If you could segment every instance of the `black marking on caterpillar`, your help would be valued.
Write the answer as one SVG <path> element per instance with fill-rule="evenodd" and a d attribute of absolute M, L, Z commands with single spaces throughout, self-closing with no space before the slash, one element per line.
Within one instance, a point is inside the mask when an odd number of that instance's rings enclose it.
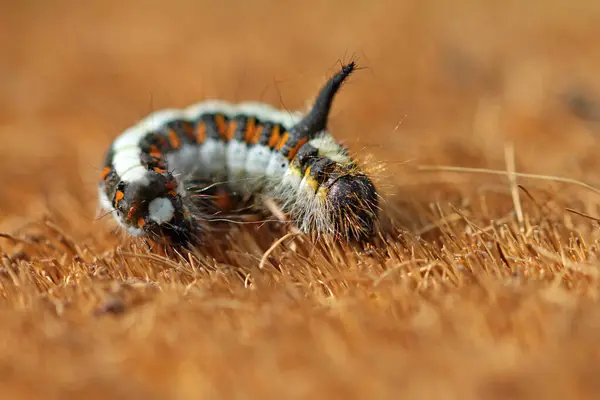
<path fill-rule="evenodd" d="M 235 105 L 223 101 L 207 100 L 182 110 L 168 109 L 153 113 L 122 133 L 111 145 L 106 155 L 99 190 L 101 207 L 112 211 L 117 221 L 131 235 L 145 237 L 175 245 L 194 246 L 200 244 L 208 225 L 211 210 L 224 209 L 232 196 L 267 196 L 275 200 L 301 231 L 308 233 L 327 234 L 346 240 L 362 240 L 372 235 L 377 216 L 378 196 L 375 186 L 348 155 L 347 149 L 335 141 L 326 128 L 333 99 L 344 81 L 356 69 L 354 62 L 346 65 L 324 85 L 307 115 L 276 109 L 264 103 L 248 102 Z M 216 182 L 226 182 L 217 187 Z"/>

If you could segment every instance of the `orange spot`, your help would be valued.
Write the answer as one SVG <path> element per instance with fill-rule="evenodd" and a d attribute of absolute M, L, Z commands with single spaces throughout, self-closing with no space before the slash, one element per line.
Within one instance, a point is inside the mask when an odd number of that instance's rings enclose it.
<path fill-rule="evenodd" d="M 102 180 L 106 180 L 106 179 L 111 172 L 112 171 L 111 167 L 107 167 L 109 166 L 105 167 L 104 168 L 102 172 L 101 177 Z"/>
<path fill-rule="evenodd" d="M 225 211 L 230 209 L 232 201 L 231 202 L 231 198 L 229 195 L 226 190 L 221 189 L 217 189 L 217 193 L 215 196 L 215 203 L 220 210 L 224 210 Z"/>
<path fill-rule="evenodd" d="M 272 148 L 276 145 L 279 140 L 280 136 L 280 129 L 279 125 L 275 125 L 272 132 L 271 131 L 271 136 L 268 143 L 268 146 Z"/>
<path fill-rule="evenodd" d="M 178 193 L 174 190 L 171 190 L 167 193 L 172 196 L 177 196 Z"/>
<path fill-rule="evenodd" d="M 128 212 L 128 219 L 131 219 L 137 210 L 137 206 L 134 204 L 135 205 L 131 206 Z"/>
<path fill-rule="evenodd" d="M 204 142 L 206 139 L 206 124 L 203 122 L 199 122 L 196 127 L 196 142 L 200 144 Z"/>
<path fill-rule="evenodd" d="M 218 132 L 221 137 L 226 138 L 227 127 L 224 116 L 221 114 L 217 114 L 215 117 L 215 124 L 216 122 Z"/>
<path fill-rule="evenodd" d="M 285 132 L 278 144 L 277 143 L 276 150 L 281 150 L 287 141 L 288 141 L 289 137 L 289 133 L 287 132 Z"/>
<path fill-rule="evenodd" d="M 124 198 L 124 192 L 120 190 L 117 190 L 115 194 L 115 199 L 114 201 L 116 207 L 120 201 Z"/>
<path fill-rule="evenodd" d="M 174 179 L 173 181 L 167 183 L 165 186 L 167 189 L 175 189 L 177 187 L 177 183 Z"/>
<path fill-rule="evenodd" d="M 145 221 L 143 217 L 140 217 L 137 221 L 138 228 L 143 228 L 145 224 Z"/>
<path fill-rule="evenodd" d="M 149 155 L 156 158 L 160 158 L 163 156 L 156 145 L 151 145 L 150 150 L 151 148 L 151 153 L 150 151 Z"/>
<path fill-rule="evenodd" d="M 171 148 L 175 149 L 179 148 L 180 144 L 179 138 L 178 138 L 176 133 L 173 129 L 169 129 L 168 133 L 169 141 Z"/>
<path fill-rule="evenodd" d="M 261 134 L 263 130 L 263 126 L 261 125 L 259 125 L 254 131 L 252 138 L 250 139 L 249 143 L 254 144 L 258 143 Z"/>
<path fill-rule="evenodd" d="M 250 117 L 246 123 L 245 140 L 246 143 L 249 143 L 253 136 L 256 129 L 256 121 L 254 117 Z"/>
<path fill-rule="evenodd" d="M 166 172 L 166 170 L 165 169 L 161 169 L 161 168 L 156 167 L 152 169 L 154 170 L 154 171 L 161 174 Z"/>
<path fill-rule="evenodd" d="M 292 148 L 290 150 L 287 157 L 289 161 L 293 160 L 299 150 L 308 140 L 307 138 L 301 138 L 296 145 Z"/>
<path fill-rule="evenodd" d="M 226 134 L 225 139 L 229 141 L 230 140 L 234 137 L 236 129 L 237 129 L 237 121 L 233 120 L 231 120 L 229 124 L 228 129 Z"/>

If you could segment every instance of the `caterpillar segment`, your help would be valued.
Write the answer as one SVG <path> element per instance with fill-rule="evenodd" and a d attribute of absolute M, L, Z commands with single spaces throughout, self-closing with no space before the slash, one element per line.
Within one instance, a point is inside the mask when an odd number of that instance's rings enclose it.
<path fill-rule="evenodd" d="M 377 216 L 377 191 L 373 184 L 350 157 L 347 149 L 337 142 L 327 129 L 328 116 L 335 96 L 342 84 L 355 68 L 355 63 L 346 65 L 324 85 L 308 113 L 287 112 L 259 102 L 248 102 L 235 105 L 219 100 L 205 101 L 182 110 L 168 109 L 153 113 L 122 133 L 107 150 L 99 187 L 100 204 L 103 208 L 111 211 L 118 223 L 130 234 L 173 245 L 198 246 L 209 228 L 211 216 L 219 212 L 233 209 L 233 203 L 250 198 L 259 203 L 262 196 L 273 198 L 301 231 L 317 235 L 326 234 L 346 240 L 361 240 L 371 236 Z"/>

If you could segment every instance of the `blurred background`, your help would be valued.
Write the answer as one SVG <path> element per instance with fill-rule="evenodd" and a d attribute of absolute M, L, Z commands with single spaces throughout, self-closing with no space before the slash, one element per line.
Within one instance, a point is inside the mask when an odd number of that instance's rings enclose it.
<path fill-rule="evenodd" d="M 0 391 L 6 398 L 43 397 L 85 398 L 196 398 L 199 393 L 278 399 L 281 392 L 347 398 L 398 392 L 413 398 L 510 398 L 585 398 L 576 394 L 598 391 L 598 300 L 597 270 L 599 229 L 588 220 L 565 212 L 567 206 L 597 216 L 598 195 L 573 185 L 521 179 L 536 204 L 521 191 L 526 224 L 514 223 L 515 203 L 505 175 L 423 172 L 422 165 L 507 169 L 506 148 L 514 148 L 516 171 L 570 177 L 600 187 L 600 1 L 596 0 L 304 0 L 300 1 L 232 0 L 0 0 L 0 371 Z M 193 262 L 168 263 L 135 256 L 111 230 L 93 223 L 97 204 L 97 184 L 106 147 L 124 130 L 160 107 L 183 107 L 212 97 L 230 101 L 259 100 L 287 109 L 305 108 L 328 77 L 353 58 L 364 68 L 353 75 L 336 98 L 329 128 L 365 163 L 397 215 L 414 234 L 392 239 L 383 256 L 345 252 L 326 246 L 324 252 L 281 244 L 270 257 L 264 253 L 281 235 L 240 235 L 222 245 L 223 260 L 202 269 Z M 483 248 L 471 223 L 492 231 L 496 247 Z M 52 224 L 40 223 L 39 214 L 51 214 Z M 461 210 L 444 214 L 441 210 L 450 203 Z M 434 283 L 445 266 L 453 271 Z M 468 267 L 486 272 L 472 278 Z M 557 291 L 562 284 L 573 292 Z M 528 234 L 517 233 L 524 224 Z"/>
<path fill-rule="evenodd" d="M 91 211 L 95 206 L 95 187 L 105 149 L 120 132 L 154 110 L 166 107 L 181 107 L 212 97 L 231 101 L 260 100 L 288 109 L 304 108 L 322 84 L 342 63 L 356 58 L 365 69 L 355 73 L 336 100 L 330 127 L 362 159 L 385 165 L 381 180 L 389 192 L 414 193 L 427 179 L 410 171 L 412 166 L 430 164 L 505 169 L 505 144 L 514 143 L 518 171 L 561 175 L 598 183 L 597 168 L 600 109 L 600 47 L 596 44 L 600 33 L 600 2 L 589 0 L 568 1 L 554 0 L 539 1 L 413 0 L 276 1 L 132 0 L 125 2 L 88 0 L 84 1 L 4 0 L 0 18 L 0 176 L 4 189 L 0 201 L 0 215 L 28 214 L 39 210 L 42 199 L 52 199 L 58 205 L 67 193 Z"/>

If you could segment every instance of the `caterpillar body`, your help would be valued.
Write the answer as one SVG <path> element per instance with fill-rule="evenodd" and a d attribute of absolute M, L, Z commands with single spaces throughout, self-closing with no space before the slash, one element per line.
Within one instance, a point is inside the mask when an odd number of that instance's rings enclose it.
<path fill-rule="evenodd" d="M 361 240 L 371 235 L 377 217 L 378 195 L 372 182 L 350 157 L 346 148 L 335 141 L 327 129 L 328 115 L 335 95 L 342 84 L 356 67 L 353 62 L 346 65 L 323 86 L 309 112 L 305 114 L 280 110 L 264 103 L 248 102 L 234 105 L 223 101 L 207 100 L 182 110 L 168 109 L 152 113 L 116 138 L 107 151 L 99 185 L 100 206 L 111 212 L 119 224 L 131 235 L 144 237 L 173 245 L 195 246 L 201 243 L 213 211 L 225 208 L 232 198 L 269 196 L 301 231 L 308 233 L 329 234 L 344 240 Z"/>

